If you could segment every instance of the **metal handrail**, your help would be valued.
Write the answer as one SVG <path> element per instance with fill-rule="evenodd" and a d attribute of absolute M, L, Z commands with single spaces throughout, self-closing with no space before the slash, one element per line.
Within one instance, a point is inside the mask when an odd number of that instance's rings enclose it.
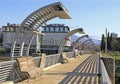
<path fill-rule="evenodd" d="M 104 61 L 100 59 L 100 63 L 101 67 L 100 65 L 101 69 L 101 84 L 112 84 L 112 83 L 106 69 L 104 63 L 102 62 Z M 100 55 L 99 53 L 100 57 L 102 57 L 101 52 Z"/>
<path fill-rule="evenodd" d="M 112 84 L 108 74 L 106 70 L 105 66 L 102 60 L 101 61 L 101 67 L 102 77 L 101 75 L 102 79 L 102 84 Z"/>

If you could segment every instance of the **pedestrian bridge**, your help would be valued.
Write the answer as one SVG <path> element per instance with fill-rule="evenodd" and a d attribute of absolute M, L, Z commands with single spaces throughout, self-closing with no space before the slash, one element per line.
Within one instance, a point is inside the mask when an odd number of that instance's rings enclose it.
<path fill-rule="evenodd" d="M 103 67 L 105 65 L 101 63 L 100 54 L 86 54 L 80 55 L 79 51 L 77 55 L 76 56 L 74 52 L 67 52 L 66 54 L 69 59 L 69 62 L 67 63 L 61 64 L 61 54 L 47 55 L 46 57 L 45 68 L 43 70 L 42 76 L 37 77 L 37 79 L 30 79 L 29 81 L 26 79 L 23 80 L 21 77 L 21 72 L 19 70 L 17 62 L 15 60 L 13 61 L 0 62 L 0 81 L 1 83 L 9 80 L 10 81 L 14 81 L 14 83 L 23 84 L 48 84 L 49 82 L 53 84 L 112 84 L 108 75 L 107 72 L 103 72 L 107 70 Z M 39 64 L 41 57 L 34 57 L 35 64 L 39 67 Z"/>
<path fill-rule="evenodd" d="M 35 79 L 29 80 L 27 83 L 26 79 L 23 80 L 21 76 L 22 75 L 19 69 L 18 63 L 13 59 L 22 56 L 29 56 L 29 50 L 34 37 L 38 35 L 39 34 L 43 34 L 40 32 L 38 32 L 38 28 L 47 21 L 56 17 L 58 17 L 64 19 L 69 19 L 70 17 L 66 8 L 59 2 L 56 3 L 52 4 L 44 7 L 37 10 L 31 14 L 22 22 L 20 26 L 19 31 L 16 32 L 16 36 L 13 42 L 13 44 L 11 50 L 11 55 L 10 55 L 12 60 L 10 61 L 0 62 L 0 83 L 6 84 L 4 83 L 7 81 L 11 81 L 15 83 L 22 84 L 101 84 L 99 83 L 106 84 L 111 84 L 111 82 L 107 73 L 105 68 L 103 62 L 101 64 L 100 54 L 98 54 L 94 52 L 94 54 L 91 54 L 81 53 L 81 51 L 77 51 L 77 54 L 75 51 L 67 52 L 66 53 L 67 58 L 69 58 L 69 62 L 64 64 L 60 64 L 62 63 L 61 58 L 62 60 L 61 53 L 63 50 L 64 43 L 68 37 L 72 35 L 77 32 L 83 32 L 83 30 L 82 29 L 78 29 L 74 30 L 66 35 L 66 36 L 63 40 L 60 45 L 60 51 L 58 54 L 48 55 L 44 58 L 46 58 L 44 71 L 43 70 L 42 76 Z M 35 64 L 38 68 L 39 67 L 41 60 L 41 56 L 39 55 L 38 57 L 34 57 Z M 93 44 L 89 44 L 93 46 L 89 46 L 89 51 L 92 50 L 94 51 L 94 45 L 91 40 L 88 41 L 92 43 Z M 26 40 L 28 37 L 30 33 L 31 35 L 28 40 Z M 38 46 L 37 48 L 40 50 Z M 80 37 L 78 40 L 81 39 Z M 86 40 L 84 43 L 85 44 Z"/>

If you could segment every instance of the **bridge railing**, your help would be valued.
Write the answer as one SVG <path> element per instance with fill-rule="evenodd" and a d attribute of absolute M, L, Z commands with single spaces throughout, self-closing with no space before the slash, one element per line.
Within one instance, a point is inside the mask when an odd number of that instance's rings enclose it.
<path fill-rule="evenodd" d="M 16 82 L 20 80 L 21 80 L 21 72 L 19 71 L 18 62 L 17 64 L 16 60 L 12 60 L 14 61 L 8 61 L 0 62 L 0 83 L 8 80 L 12 80 L 12 81 Z M 61 53 L 58 54 L 48 55 L 47 54 L 46 59 L 45 68 L 46 68 L 53 65 L 61 62 Z M 36 66 L 40 66 L 39 65 L 41 58 L 41 56 L 37 57 L 34 57 L 35 62 Z M 74 57 L 74 52 L 66 52 L 67 57 L 70 58 Z"/>
<path fill-rule="evenodd" d="M 112 84 L 112 83 L 106 69 L 104 64 L 103 61 L 104 60 L 100 60 L 100 65 L 101 71 L 100 69 L 101 75 L 101 84 Z M 101 53 L 100 52 L 100 57 L 102 57 Z"/>

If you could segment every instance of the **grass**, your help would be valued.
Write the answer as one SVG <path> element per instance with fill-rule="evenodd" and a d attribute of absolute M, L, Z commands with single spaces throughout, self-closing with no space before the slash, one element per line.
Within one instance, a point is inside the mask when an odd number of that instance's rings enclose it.
<path fill-rule="evenodd" d="M 5 53 L 5 48 L 0 48 L 0 62 L 4 61 L 8 61 L 9 59 L 9 55 L 8 57 Z"/>
<path fill-rule="evenodd" d="M 5 50 L 5 48 L 0 48 L 0 52 L 2 50 Z"/>
<path fill-rule="evenodd" d="M 106 57 L 111 57 L 115 58 L 116 66 L 120 67 L 120 53 L 109 53 L 105 54 L 107 53 L 102 53 L 103 58 L 104 57 L 108 56 Z"/>
<path fill-rule="evenodd" d="M 4 61 L 8 61 L 9 59 L 9 57 L 4 56 L 6 57 L 0 56 L 0 62 Z"/>
<path fill-rule="evenodd" d="M 102 56 L 105 57 L 112 57 L 116 59 L 114 60 L 120 60 L 120 53 L 109 53 L 105 54 L 107 53 L 102 53 Z"/>
<path fill-rule="evenodd" d="M 119 56 L 115 57 L 116 60 L 120 60 L 120 54 Z"/>

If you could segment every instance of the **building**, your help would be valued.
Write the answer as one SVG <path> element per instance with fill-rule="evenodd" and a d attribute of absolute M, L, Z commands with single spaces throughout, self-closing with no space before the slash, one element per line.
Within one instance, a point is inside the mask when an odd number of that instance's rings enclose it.
<path fill-rule="evenodd" d="M 115 33 L 111 33 L 111 34 L 113 38 L 117 38 L 118 36 L 119 35 Z"/>
<path fill-rule="evenodd" d="M 20 24 L 13 24 L 7 23 L 7 25 L 6 26 L 2 26 L 2 37 L 3 35 L 2 39 L 3 37 L 2 46 L 6 48 L 11 48 L 11 46 L 13 42 L 13 40 L 15 36 L 17 29 L 18 31 L 19 25 Z"/>
<path fill-rule="evenodd" d="M 31 49 L 36 49 L 37 44 L 37 40 L 42 41 L 41 42 L 40 44 L 42 48 L 41 49 L 41 50 L 46 52 L 46 50 L 50 52 L 53 51 L 56 53 L 58 52 L 58 49 L 61 41 L 65 38 L 66 34 L 70 31 L 70 28 L 69 27 L 64 25 L 65 24 L 48 24 L 50 25 L 45 25 L 40 28 L 42 29 L 38 31 L 42 31 L 42 33 L 46 34 L 42 36 L 43 37 L 39 36 L 38 39 L 35 39 L 38 37 L 36 37 L 34 38 L 32 43 L 31 45 Z M 16 37 L 16 32 L 18 31 L 19 27 L 19 25 L 17 24 L 12 24 L 8 23 L 6 26 L 2 26 L 3 32 L 2 30 L 3 37 L 3 41 L 2 43 L 3 47 L 7 48 L 11 48 L 12 44 L 14 41 L 15 35 Z M 69 38 L 67 38 L 67 40 L 64 46 L 67 48 L 67 47 L 71 46 L 71 39 Z M 29 36 L 27 38 L 28 40 L 25 44 L 27 47 L 27 43 L 30 39 L 31 35 L 29 33 Z M 23 40 L 19 40 L 19 43 L 23 42 L 21 41 Z M 21 32 L 21 38 L 23 37 Z"/>
<path fill-rule="evenodd" d="M 7 23 L 7 25 L 6 26 L 2 26 L 3 30 L 3 31 L 10 32 L 16 32 L 18 30 L 19 26 L 19 24 L 13 24 Z"/>
<path fill-rule="evenodd" d="M 69 27 L 64 25 L 65 24 L 51 24 L 43 26 L 42 27 L 42 33 L 46 34 L 43 36 L 42 37 L 42 48 L 41 48 L 43 51 L 48 50 L 52 50 L 57 53 L 58 51 L 59 46 L 61 41 L 65 38 L 66 34 L 70 31 L 70 28 Z M 72 46 L 71 45 L 71 40 L 69 37 L 64 45 L 66 47 Z"/>
<path fill-rule="evenodd" d="M 19 29 L 19 24 L 13 24 L 7 23 L 7 25 L 6 26 L 2 26 L 2 31 L 3 29 L 2 34 L 3 38 L 2 45 L 4 48 L 11 48 L 13 41 L 14 43 L 14 38 L 16 37 L 16 33 Z M 36 48 L 36 38 L 35 36 L 34 40 L 31 45 L 33 47 L 31 48 Z M 30 39 L 32 35 L 30 33 L 28 37 L 27 38 L 28 41 L 24 44 L 27 46 L 27 43 Z M 20 38 L 23 38 L 23 34 L 21 33 L 20 37 L 21 36 Z M 21 41 L 23 40 L 19 39 L 19 43 L 23 42 Z"/>
<path fill-rule="evenodd" d="M 2 38 L 2 33 L 4 30 L 1 26 L 0 28 L 0 38 Z"/>

